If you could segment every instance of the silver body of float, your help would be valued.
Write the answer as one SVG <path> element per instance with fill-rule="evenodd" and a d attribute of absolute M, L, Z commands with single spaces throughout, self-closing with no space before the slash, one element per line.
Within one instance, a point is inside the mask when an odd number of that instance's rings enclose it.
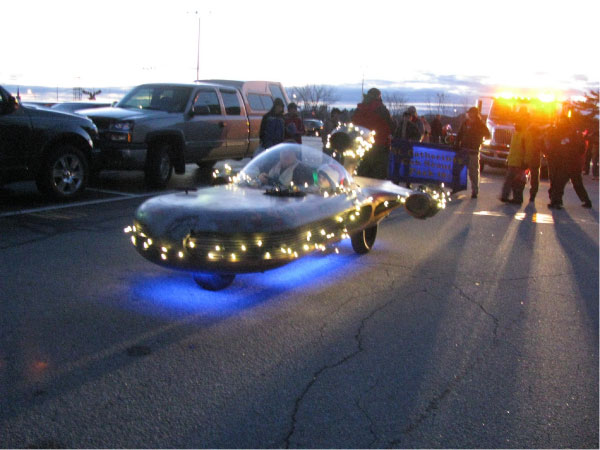
<path fill-rule="evenodd" d="M 256 182 L 256 172 L 260 172 L 261 155 L 251 161 L 233 183 L 154 197 L 143 203 L 136 212 L 133 226 L 128 227 L 133 245 L 143 257 L 156 264 L 173 269 L 198 273 L 233 274 L 264 271 L 281 266 L 309 253 L 324 250 L 329 246 L 375 226 L 395 208 L 405 205 L 412 216 L 423 218 L 433 215 L 443 206 L 434 194 L 404 188 L 387 181 L 354 178 L 336 161 L 316 150 L 294 144 L 281 144 L 266 152 L 262 159 L 276 161 L 277 151 L 294 149 L 313 171 L 314 183 L 305 182 L 303 186 L 263 186 Z M 320 187 L 321 174 L 329 171 L 329 188 Z"/>

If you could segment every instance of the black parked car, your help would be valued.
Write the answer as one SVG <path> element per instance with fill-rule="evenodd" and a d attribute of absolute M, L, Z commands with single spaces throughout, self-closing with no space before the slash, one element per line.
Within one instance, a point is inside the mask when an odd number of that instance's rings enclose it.
<path fill-rule="evenodd" d="M 323 120 L 315 119 L 304 119 L 303 122 L 306 134 L 306 135 L 321 136 L 323 132 L 324 126 Z"/>
<path fill-rule="evenodd" d="M 54 110 L 59 111 L 73 113 L 78 113 L 78 111 L 85 109 L 91 109 L 96 108 L 109 107 L 113 105 L 111 103 L 90 101 L 80 101 L 76 102 L 67 102 L 57 103 L 49 107 Z"/>
<path fill-rule="evenodd" d="M 39 191 L 58 199 L 67 199 L 77 197 L 86 188 L 92 163 L 94 143 L 98 135 L 97 129 L 92 121 L 82 116 L 54 111 L 47 108 L 39 108 L 24 106 L 0 86 L 0 184 L 30 179 L 35 179 Z"/>

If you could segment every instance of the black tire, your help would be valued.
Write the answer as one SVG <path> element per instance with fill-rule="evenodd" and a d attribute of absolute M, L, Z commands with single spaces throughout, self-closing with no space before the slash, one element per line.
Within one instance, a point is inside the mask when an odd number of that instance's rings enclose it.
<path fill-rule="evenodd" d="M 376 237 L 377 233 L 378 225 L 374 225 L 374 226 L 364 229 L 352 235 L 351 236 L 351 242 L 353 250 L 358 254 L 365 254 L 369 252 L 373 247 Z"/>
<path fill-rule="evenodd" d="M 197 163 L 198 168 L 197 177 L 198 181 L 203 182 L 212 182 L 213 180 L 212 175 L 215 161 L 201 161 Z"/>
<path fill-rule="evenodd" d="M 195 282 L 204 289 L 212 291 L 216 291 L 221 290 L 231 285 L 235 277 L 235 274 L 198 274 L 194 276 Z"/>
<path fill-rule="evenodd" d="M 201 161 L 196 163 L 200 170 L 205 171 L 212 171 L 213 167 L 214 167 L 215 161 Z"/>
<path fill-rule="evenodd" d="M 165 189 L 171 177 L 173 170 L 173 164 L 170 155 L 170 146 L 167 144 L 161 144 L 150 150 L 149 151 L 146 162 L 145 173 L 145 180 L 147 185 L 152 188 Z"/>
<path fill-rule="evenodd" d="M 43 161 L 36 178 L 36 185 L 41 192 L 56 199 L 63 200 L 72 199 L 80 196 L 87 186 L 89 178 L 89 167 L 88 162 L 83 152 L 74 146 L 69 144 L 63 144 L 49 152 Z"/>

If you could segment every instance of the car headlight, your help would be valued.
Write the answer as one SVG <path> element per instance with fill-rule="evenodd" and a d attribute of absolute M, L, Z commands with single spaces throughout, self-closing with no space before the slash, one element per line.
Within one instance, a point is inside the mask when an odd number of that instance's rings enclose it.
<path fill-rule="evenodd" d="M 108 131 L 125 132 L 129 132 L 133 131 L 134 123 L 135 122 L 129 121 L 123 121 L 119 122 L 116 122 L 112 123 Z"/>
<path fill-rule="evenodd" d="M 124 142 L 131 142 L 132 138 L 132 134 L 134 126 L 134 121 L 119 121 L 111 124 L 109 128 L 109 139 L 113 141 Z"/>

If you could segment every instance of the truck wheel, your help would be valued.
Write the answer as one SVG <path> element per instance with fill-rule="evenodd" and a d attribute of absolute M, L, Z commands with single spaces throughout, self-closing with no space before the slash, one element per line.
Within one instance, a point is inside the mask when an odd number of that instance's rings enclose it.
<path fill-rule="evenodd" d="M 147 185 L 152 188 L 163 189 L 166 187 L 171 177 L 173 170 L 173 165 L 169 153 L 170 146 L 167 144 L 161 144 L 150 150 L 147 157 L 145 171 L 145 180 Z"/>
<path fill-rule="evenodd" d="M 200 274 L 195 274 L 194 279 L 199 286 L 206 290 L 215 291 L 223 289 L 231 285 L 235 277 L 235 274 L 223 274 L 204 273 Z"/>
<path fill-rule="evenodd" d="M 63 144 L 50 152 L 43 161 L 36 179 L 36 185 L 41 192 L 57 199 L 64 200 L 78 197 L 84 191 L 87 186 L 89 175 L 88 161 L 82 151 L 71 145 L 67 144 Z"/>
<path fill-rule="evenodd" d="M 378 225 L 374 225 L 374 226 L 364 229 L 352 235 L 351 236 L 351 241 L 352 247 L 356 253 L 361 254 L 365 254 L 369 252 L 372 248 L 376 239 Z"/>

